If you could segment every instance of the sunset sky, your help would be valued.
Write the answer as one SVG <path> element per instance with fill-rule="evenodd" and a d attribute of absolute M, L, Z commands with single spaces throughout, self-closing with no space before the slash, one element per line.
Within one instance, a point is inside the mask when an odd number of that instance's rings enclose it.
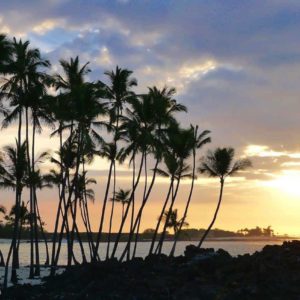
<path fill-rule="evenodd" d="M 253 168 L 228 181 L 225 187 L 224 201 L 215 227 L 232 230 L 248 227 L 272 225 L 276 232 L 300 235 L 300 40 L 299 36 L 300 20 L 300 0 L 290 0 L 222 1 L 206 0 L 135 0 L 104 1 L 96 0 L 72 0 L 23 1 L 1 1 L 0 18 L 0 31 L 19 38 L 30 40 L 32 46 L 40 48 L 44 57 L 50 59 L 53 73 L 60 71 L 58 60 L 62 58 L 66 59 L 79 55 L 82 63 L 89 61 L 92 72 L 89 76 L 91 80 L 100 79 L 105 81 L 103 71 L 113 69 L 117 65 L 134 71 L 134 75 L 138 80 L 137 92 L 145 91 L 150 86 L 174 86 L 177 90 L 176 99 L 188 107 L 188 113 L 177 115 L 183 125 L 198 124 L 201 130 L 210 129 L 213 143 L 203 149 L 202 154 L 209 148 L 220 146 L 233 146 L 236 150 L 237 157 L 248 156 L 253 162 Z M 201 175 L 197 181 L 191 208 L 187 220 L 192 228 L 207 227 L 217 201 L 219 185 L 218 180 L 205 178 Z M 100 208 L 99 204 L 103 198 L 107 162 L 98 159 L 91 167 L 91 175 L 100 183 L 95 187 L 96 203 L 90 206 L 94 229 L 98 227 Z M 142 229 L 154 227 L 167 187 L 167 181 L 160 177 L 144 214 Z M 41 213 L 49 231 L 53 228 L 54 213 L 57 205 L 57 190 L 46 190 L 39 194 Z M 38 146 L 40 150 L 56 150 L 57 140 L 49 138 L 49 130 L 45 130 L 39 138 Z M 118 169 L 119 186 L 126 187 L 130 185 L 130 170 L 124 165 Z M 0 144 L 13 143 L 16 132 L 15 126 L 1 132 Z M 176 206 L 181 213 L 187 197 L 189 185 L 185 182 L 182 186 Z M 9 192 L 1 192 L 0 201 L 9 208 L 14 196 Z M 118 229 L 116 220 L 114 230 Z M 120 216 L 120 208 L 116 218 Z"/>

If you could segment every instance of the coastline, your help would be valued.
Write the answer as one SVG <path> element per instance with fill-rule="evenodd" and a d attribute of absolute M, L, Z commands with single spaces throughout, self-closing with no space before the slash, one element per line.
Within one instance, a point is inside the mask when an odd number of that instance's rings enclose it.
<path fill-rule="evenodd" d="M 300 279 L 300 241 L 285 242 L 281 245 L 267 245 L 262 250 L 251 255 L 247 254 L 236 257 L 232 257 L 229 253 L 221 249 L 215 251 L 211 249 L 199 249 L 191 244 L 186 249 L 184 255 L 176 257 L 158 256 L 152 255 L 145 258 L 138 258 L 122 263 L 115 260 L 104 261 L 99 263 L 79 265 L 70 267 L 63 273 L 52 278 L 45 278 L 45 284 L 33 286 L 29 285 L 11 287 L 7 290 L 6 299 L 129 299 L 139 299 L 143 300 L 158 299 L 166 300 L 173 299 L 237 300 L 268 299 L 299 299 L 300 287 L 298 283 Z"/>

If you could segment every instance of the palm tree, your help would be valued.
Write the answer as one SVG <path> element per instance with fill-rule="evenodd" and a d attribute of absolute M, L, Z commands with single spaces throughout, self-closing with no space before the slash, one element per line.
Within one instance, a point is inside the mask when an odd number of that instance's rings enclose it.
<path fill-rule="evenodd" d="M 25 141 L 20 145 L 16 140 L 16 148 L 9 146 L 5 147 L 3 151 L 1 159 L 0 172 L 0 188 L 7 189 L 11 189 L 15 191 L 15 218 L 13 234 L 11 245 L 8 253 L 5 270 L 4 283 L 4 287 L 8 286 L 7 285 L 8 267 L 11 255 L 13 253 L 12 265 L 11 282 L 17 282 L 17 276 L 16 271 L 18 264 L 18 253 L 17 242 L 19 230 L 20 209 L 22 193 L 23 189 L 26 185 L 26 178 L 28 174 L 27 170 L 27 159 L 26 150 L 27 146 Z"/>
<path fill-rule="evenodd" d="M 163 139 L 164 144 L 166 148 L 167 153 L 165 161 L 168 168 L 171 168 L 169 174 L 164 174 L 170 177 L 171 184 L 171 197 L 168 212 L 171 212 L 176 199 L 180 184 L 181 180 L 186 178 L 190 178 L 191 174 L 189 171 L 190 167 L 185 162 L 189 157 L 191 153 L 193 148 L 193 144 L 194 134 L 191 128 L 185 129 L 180 128 L 179 124 L 173 122 L 170 126 L 165 135 Z M 162 232 L 159 242 L 156 249 L 156 252 L 161 253 L 164 239 L 166 231 L 166 225 L 165 225 Z M 160 173 L 163 175 L 163 171 L 161 169 Z M 163 214 L 164 210 L 160 213 Z M 167 218 L 170 218 L 170 214 Z"/>
<path fill-rule="evenodd" d="M 4 34 L 0 34 L 0 73 L 5 73 L 6 71 L 6 66 L 8 62 L 11 58 L 12 52 L 12 48 L 11 43 Z"/>
<path fill-rule="evenodd" d="M 174 232 L 174 235 L 178 234 L 178 233 L 180 226 L 182 227 L 186 227 L 190 225 L 182 219 L 178 220 L 178 211 L 179 210 L 175 209 L 171 211 L 166 211 L 163 216 L 163 220 L 167 228 L 172 228 Z M 168 217 L 169 215 L 169 219 Z M 181 225 L 182 224 L 184 225 Z"/>
<path fill-rule="evenodd" d="M 116 192 L 114 198 L 111 199 L 112 200 L 114 199 L 115 202 L 121 203 L 122 207 L 122 220 L 124 217 L 124 206 L 129 204 L 130 198 L 130 194 L 131 190 L 125 190 L 120 188 L 118 192 Z"/>
<path fill-rule="evenodd" d="M 120 127 L 119 121 L 122 116 L 123 108 L 126 103 L 131 99 L 135 97 L 134 91 L 131 91 L 132 87 L 137 85 L 136 79 L 130 77 L 133 72 L 129 70 L 120 68 L 117 65 L 115 71 L 107 71 L 104 73 L 109 79 L 109 83 L 105 84 L 101 82 L 99 82 L 103 87 L 105 92 L 105 96 L 109 101 L 107 109 L 109 116 L 109 131 L 114 130 L 113 144 L 112 142 L 111 147 L 117 149 L 117 143 L 120 137 L 119 131 Z M 112 156 L 110 159 L 110 164 L 105 194 L 103 203 L 101 216 L 99 228 L 97 237 L 96 250 L 98 252 L 99 243 L 100 243 L 107 202 L 108 194 L 110 186 L 112 171 L 113 169 L 113 176 L 114 188 L 116 181 L 116 156 Z M 112 203 L 112 211 L 114 208 L 114 203 Z M 110 213 L 113 214 L 113 211 Z M 110 233 L 109 236 L 110 239 Z M 108 245 L 109 248 L 109 242 Z"/>
<path fill-rule="evenodd" d="M 195 173 L 196 169 L 196 150 L 201 148 L 202 147 L 206 144 L 211 142 L 211 138 L 207 135 L 211 132 L 207 130 L 206 130 L 198 134 L 198 126 L 195 127 L 191 125 L 191 131 L 193 132 L 192 151 L 193 162 L 192 171 L 192 180 L 190 190 L 184 213 L 181 224 L 179 226 L 178 230 L 174 236 L 174 241 L 171 252 L 170 251 L 170 256 L 173 256 L 175 252 L 177 242 L 181 229 L 184 224 L 192 197 L 194 186 L 194 182 L 196 177 Z"/>
<path fill-rule="evenodd" d="M 173 114 L 180 111 L 186 111 L 186 107 L 178 103 L 173 97 L 176 92 L 174 88 L 168 88 L 166 87 L 160 90 L 154 87 L 149 89 L 148 94 L 139 96 L 138 98 L 132 98 L 130 102 L 132 109 L 127 110 L 129 117 L 125 119 L 123 126 L 128 137 L 127 140 L 131 142 L 128 147 L 135 155 L 138 150 L 145 155 L 144 162 L 145 179 L 144 190 L 142 199 L 142 203 L 139 209 L 134 223 L 132 222 L 128 241 L 121 258 L 121 260 L 127 250 L 127 257 L 130 258 L 130 251 L 131 237 L 136 229 L 135 245 L 133 252 L 133 256 L 134 258 L 138 239 L 139 229 L 141 222 L 143 210 L 149 198 L 155 182 L 158 165 L 162 158 L 163 149 L 162 138 L 164 132 L 175 120 Z M 147 158 L 148 154 L 152 154 L 156 161 L 154 166 L 152 179 L 148 187 L 148 183 Z"/>
<path fill-rule="evenodd" d="M 69 135 L 68 140 L 73 140 L 77 149 L 76 162 L 75 166 L 74 177 L 70 186 L 65 208 L 66 213 L 68 206 L 71 210 L 73 222 L 71 231 L 70 242 L 68 250 L 69 258 L 71 254 L 73 245 L 74 230 L 76 230 L 76 219 L 77 211 L 78 193 L 74 193 L 77 185 L 80 165 L 84 162 L 85 148 L 94 148 L 95 143 L 103 143 L 102 139 L 94 129 L 105 125 L 105 122 L 99 122 L 97 119 L 99 115 L 105 114 L 105 105 L 98 100 L 104 95 L 102 83 L 91 83 L 85 82 L 85 75 L 91 71 L 87 67 L 88 63 L 80 67 L 78 56 L 74 59 L 70 58 L 70 62 L 62 60 L 60 62 L 64 72 L 63 76 L 56 74 L 54 84 L 56 88 L 62 92 L 59 97 L 69 108 L 69 114 L 60 116 L 59 128 L 52 134 L 59 133 L 62 147 L 62 136 L 61 134 L 63 130 L 69 129 Z M 63 225 L 65 226 L 67 222 L 67 215 L 65 212 L 63 219 Z M 71 205 L 71 198 L 75 195 L 74 205 Z M 62 194 L 64 194 L 64 184 L 62 187 Z M 55 247 L 55 241 L 52 246 Z M 70 259 L 68 259 L 68 264 L 70 263 Z M 84 261 L 84 253 L 82 253 Z M 80 238 L 77 233 L 78 238 Z"/>
<path fill-rule="evenodd" d="M 114 190 L 113 197 L 109 200 L 111 200 L 112 204 L 110 219 L 109 226 L 107 251 L 106 255 L 106 259 L 110 258 L 109 257 L 111 237 L 112 227 L 113 216 L 114 210 L 114 206 L 115 202 L 121 203 L 122 207 L 122 216 L 121 221 L 123 220 L 124 216 L 124 209 L 125 205 L 128 205 L 130 201 L 130 190 L 124 190 L 120 188 L 118 192 L 115 192 Z"/>
<path fill-rule="evenodd" d="M 87 171 L 83 171 L 83 173 L 78 177 L 77 190 L 79 201 L 80 210 L 82 219 L 85 226 L 86 232 L 87 234 L 90 251 L 91 258 L 93 257 L 94 245 L 92 237 L 92 233 L 90 224 L 88 208 L 88 201 L 91 201 L 93 204 L 95 200 L 95 194 L 93 189 L 87 187 L 89 186 L 89 185 L 97 183 L 95 179 L 86 177 Z"/>
<path fill-rule="evenodd" d="M 43 88 L 40 89 L 41 83 L 45 81 L 49 78 L 43 69 L 50 67 L 50 62 L 42 58 L 39 50 L 35 48 L 29 48 L 29 41 L 24 42 L 21 40 L 17 41 L 14 37 L 12 44 L 12 54 L 5 68 L 5 74 L 9 75 L 2 86 L 2 97 L 6 97 L 9 101 L 10 106 L 13 107 L 13 111 L 7 113 L 2 126 L 6 127 L 13 121 L 18 118 L 19 119 L 18 134 L 18 143 L 21 144 L 22 115 L 25 111 L 26 125 L 26 137 L 28 172 L 31 172 L 31 162 L 29 154 L 29 109 L 33 101 L 36 101 L 36 90 L 43 90 Z M 30 223 L 30 230 L 31 234 L 30 241 L 30 278 L 32 278 L 34 274 L 34 254 L 33 235 L 37 233 L 37 221 L 35 217 L 36 207 L 34 197 L 34 191 L 33 187 L 30 187 L 30 214 L 31 218 Z M 35 235 L 36 241 L 35 245 L 36 253 L 36 264 L 35 274 L 38 275 L 40 271 L 39 268 L 39 255 L 37 238 Z"/>
<path fill-rule="evenodd" d="M 30 215 L 26 205 L 23 200 L 19 208 L 18 218 L 19 220 L 18 227 L 18 231 L 17 250 L 17 256 L 19 253 L 19 248 L 21 239 L 22 231 L 23 227 L 29 225 Z M 15 220 L 17 213 L 16 205 L 14 205 L 11 209 L 8 215 L 5 216 L 5 220 L 7 221 L 7 224 L 15 225 Z M 16 266 L 19 267 L 19 261 L 17 258 Z"/>
<path fill-rule="evenodd" d="M 220 180 L 220 190 L 218 203 L 212 220 L 210 224 L 201 239 L 198 245 L 199 249 L 201 247 L 203 242 L 213 226 L 216 220 L 218 214 L 222 199 L 224 185 L 226 177 L 232 176 L 239 172 L 248 168 L 252 165 L 250 159 L 241 159 L 233 162 L 235 152 L 233 148 L 227 147 L 229 148 L 218 148 L 213 151 L 208 151 L 207 155 L 201 161 L 200 167 L 198 169 L 200 173 L 204 173 L 211 177 L 218 177 Z"/>

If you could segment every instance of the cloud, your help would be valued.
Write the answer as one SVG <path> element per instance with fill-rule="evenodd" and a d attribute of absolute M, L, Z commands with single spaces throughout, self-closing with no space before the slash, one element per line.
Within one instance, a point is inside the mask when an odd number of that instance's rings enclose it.
<path fill-rule="evenodd" d="M 254 168 L 242 174 L 240 181 L 228 182 L 232 199 L 238 199 L 231 192 L 234 188 L 238 188 L 244 200 L 249 198 L 243 189 L 259 188 L 259 183 L 274 181 L 271 186 L 261 185 L 260 187 L 271 187 L 280 177 L 289 178 L 299 175 L 281 173 L 285 170 L 298 169 L 300 156 L 299 135 L 300 87 L 299 83 L 300 51 L 299 27 L 300 23 L 300 2 L 292 0 L 240 1 L 233 0 L 223 1 L 204 1 L 192 0 L 188 1 L 154 0 L 129 1 L 81 0 L 22 1 L 12 0 L 1 3 L 0 22 L 1 31 L 20 37 L 30 39 L 32 46 L 40 47 L 44 55 L 52 61 L 52 72 L 60 72 L 58 59 L 79 55 L 82 63 L 89 61 L 92 72 L 89 77 L 92 80 L 100 79 L 106 81 L 103 72 L 117 65 L 133 70 L 139 84 L 137 92 L 145 91 L 149 85 L 174 86 L 179 90 L 175 98 L 188 107 L 189 114 L 178 114 L 182 125 L 199 124 L 200 128 L 212 130 L 212 146 L 233 146 L 238 156 L 248 155 L 253 160 Z M 203 184 L 207 190 L 216 186 L 210 178 L 203 181 L 199 180 L 199 188 Z M 104 176 L 107 166 L 103 163 L 97 176 Z M 128 174 L 123 171 L 123 184 Z M 15 130 L 6 130 L 8 136 Z"/>
<path fill-rule="evenodd" d="M 269 157 L 273 158 L 282 157 L 296 158 L 300 158 L 300 152 L 277 151 L 275 151 L 271 149 L 267 146 L 263 145 L 248 145 L 245 149 L 244 153 L 245 153 L 246 156 L 251 157 Z"/>

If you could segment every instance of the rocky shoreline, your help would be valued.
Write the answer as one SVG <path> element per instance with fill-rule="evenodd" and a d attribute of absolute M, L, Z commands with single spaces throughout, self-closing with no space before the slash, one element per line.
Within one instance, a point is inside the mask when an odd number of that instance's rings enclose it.
<path fill-rule="evenodd" d="M 192 245 L 187 247 L 184 256 L 170 258 L 164 255 L 156 256 L 150 256 L 144 259 L 138 258 L 128 262 L 120 263 L 116 261 L 109 261 L 92 264 L 74 266 L 53 278 L 46 278 L 44 284 L 39 286 L 26 285 L 13 287 L 8 289 L 5 299 L 133 299 L 194 299 L 217 300 L 279 299 L 300 300 L 300 241 L 295 241 L 285 242 L 281 245 L 266 245 L 263 250 L 252 255 L 247 254 L 236 257 L 232 257 L 229 253 L 221 249 L 217 251 L 210 249 L 198 249 Z"/>

